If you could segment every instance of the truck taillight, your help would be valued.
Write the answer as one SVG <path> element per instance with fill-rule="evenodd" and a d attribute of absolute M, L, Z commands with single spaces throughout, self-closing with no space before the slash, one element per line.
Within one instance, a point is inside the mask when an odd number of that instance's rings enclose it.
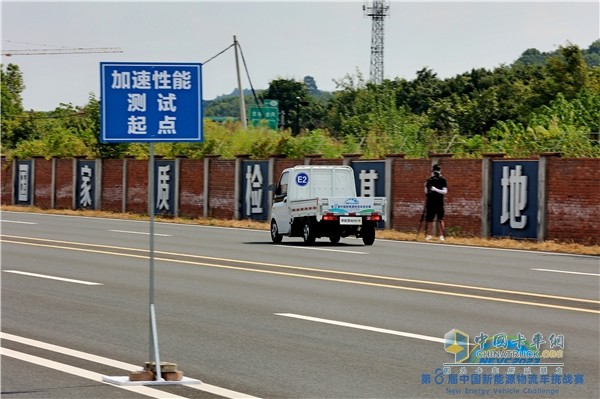
<path fill-rule="evenodd" d="M 377 214 L 372 214 L 368 216 L 367 215 L 366 220 L 373 221 L 382 221 L 382 219 L 381 215 Z"/>
<path fill-rule="evenodd" d="M 328 213 L 324 215 L 322 219 L 324 221 L 337 221 L 339 217 L 331 213 Z"/>

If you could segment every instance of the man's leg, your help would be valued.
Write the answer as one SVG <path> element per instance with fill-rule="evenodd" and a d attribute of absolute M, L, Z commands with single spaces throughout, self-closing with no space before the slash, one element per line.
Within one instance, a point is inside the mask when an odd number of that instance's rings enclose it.
<path fill-rule="evenodd" d="M 427 240 L 431 240 L 432 238 L 432 237 L 429 232 L 433 222 L 429 221 L 426 221 L 425 232 L 425 239 Z"/>

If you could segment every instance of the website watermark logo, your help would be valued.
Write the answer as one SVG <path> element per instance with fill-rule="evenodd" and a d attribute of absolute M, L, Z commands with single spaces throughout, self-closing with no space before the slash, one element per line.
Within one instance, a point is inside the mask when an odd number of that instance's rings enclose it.
<path fill-rule="evenodd" d="M 454 354 L 455 359 L 455 363 L 461 363 L 469 358 L 469 335 L 466 334 L 457 329 L 453 329 L 446 333 L 444 337 L 445 341 L 444 346 L 445 351 Z"/>
<path fill-rule="evenodd" d="M 422 373 L 421 384 L 442 386 L 446 395 L 502 395 L 513 394 L 517 396 L 530 395 L 557 395 L 568 386 L 582 386 L 585 381 L 584 374 L 567 372 L 564 361 L 566 344 L 564 335 L 556 332 L 544 333 L 538 332 L 528 335 L 518 332 L 514 334 L 503 332 L 491 333 L 481 332 L 473 336 L 455 328 L 444 334 L 443 344 L 446 359 L 453 359 L 443 362 L 441 367 L 436 368 L 433 373 Z"/>

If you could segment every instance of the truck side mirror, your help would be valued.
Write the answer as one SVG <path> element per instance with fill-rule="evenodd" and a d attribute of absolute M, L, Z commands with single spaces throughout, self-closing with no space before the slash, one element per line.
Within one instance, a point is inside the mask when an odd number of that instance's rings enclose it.
<path fill-rule="evenodd" d="M 270 184 L 268 188 L 269 191 L 274 193 L 275 198 L 281 194 L 281 186 L 280 186 L 276 184 Z"/>

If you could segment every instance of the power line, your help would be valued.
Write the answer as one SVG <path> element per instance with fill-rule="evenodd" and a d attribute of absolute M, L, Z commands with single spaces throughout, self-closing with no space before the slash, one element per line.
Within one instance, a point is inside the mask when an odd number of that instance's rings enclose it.
<path fill-rule="evenodd" d="M 238 46 L 240 50 L 241 57 L 243 62 L 246 73 L 251 89 L 255 102 L 259 108 L 261 115 L 264 119 L 264 114 L 260 105 L 254 88 L 251 79 L 247 66 L 243 53 L 241 46 L 238 40 Z"/>
<path fill-rule="evenodd" d="M 209 62 L 222 54 L 228 50 L 236 44 L 232 44 L 226 48 L 212 57 L 210 58 L 202 64 L 207 64 Z"/>
<path fill-rule="evenodd" d="M 90 48 L 81 48 L 59 48 L 37 49 L 24 49 L 6 50 L 2 50 L 2 55 L 8 57 L 12 56 L 29 55 L 53 55 L 76 54 L 106 53 L 121 53 L 124 51 L 119 48 L 112 47 Z"/>
<path fill-rule="evenodd" d="M 213 56 L 203 63 L 204 65 L 214 59 L 221 55 L 231 48 L 237 45 L 240 51 L 240 53 L 244 67 L 251 89 L 254 99 L 260 111 L 262 116 L 264 117 L 264 115 L 255 90 L 253 86 L 247 65 L 241 46 L 238 40 L 232 44 Z M 243 92 L 240 94 L 243 95 Z"/>

